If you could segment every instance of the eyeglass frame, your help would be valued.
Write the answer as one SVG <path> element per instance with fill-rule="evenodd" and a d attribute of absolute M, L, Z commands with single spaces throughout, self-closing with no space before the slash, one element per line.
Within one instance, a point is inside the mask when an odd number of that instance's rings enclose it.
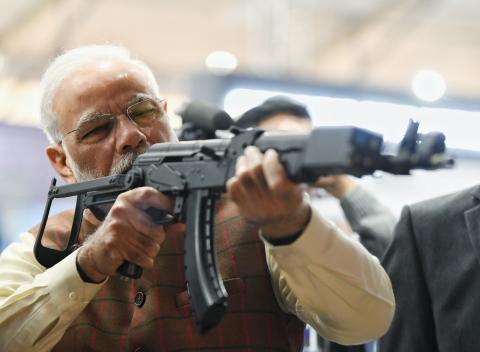
<path fill-rule="evenodd" d="M 149 97 L 142 96 L 140 95 L 141 100 L 131 104 L 126 107 L 124 114 L 134 125 L 138 127 L 135 121 L 130 117 L 129 112 L 130 109 L 139 104 L 145 103 L 146 101 L 150 101 L 154 102 L 162 113 L 159 120 L 161 120 L 166 114 L 166 113 L 160 104 L 168 99 L 164 98 L 162 99 L 154 97 L 147 96 Z M 69 135 L 81 129 L 81 126 L 71 130 L 64 134 L 60 140 L 58 141 L 58 145 L 62 145 L 65 138 Z M 116 115 L 109 113 L 100 113 L 99 117 L 104 116 L 109 116 L 113 119 L 116 119 L 118 115 Z"/>

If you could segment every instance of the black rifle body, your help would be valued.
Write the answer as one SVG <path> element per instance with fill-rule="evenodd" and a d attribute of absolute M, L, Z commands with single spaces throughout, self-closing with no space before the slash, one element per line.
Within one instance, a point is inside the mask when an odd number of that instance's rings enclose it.
<path fill-rule="evenodd" d="M 171 143 L 162 143 L 151 146 L 147 152 L 137 157 L 127 174 L 100 178 L 92 181 L 56 187 L 54 179 L 50 188 L 46 207 L 34 250 L 37 260 L 46 267 L 54 265 L 73 251 L 77 242 L 83 211 L 88 208 L 100 219 L 104 218 L 120 193 L 140 186 L 150 186 L 161 192 L 175 197 L 174 221 L 186 223 L 185 234 L 185 263 L 186 285 L 194 317 L 200 332 L 205 333 L 220 321 L 226 308 L 227 295 L 216 265 L 214 242 L 214 216 L 215 202 L 225 190 L 226 181 L 235 174 L 236 161 L 247 146 L 254 145 L 264 152 L 268 149 L 276 150 L 290 180 L 299 183 L 313 183 L 319 176 L 344 173 L 361 176 L 380 170 L 398 174 L 408 174 L 412 168 L 434 169 L 445 165 L 445 159 L 439 158 L 444 152 L 444 139 L 442 134 L 429 135 L 436 143 L 423 143 L 430 147 L 428 151 L 409 145 L 396 157 L 381 154 L 383 140 L 381 135 L 354 127 L 316 128 L 309 134 L 266 134 L 261 130 L 238 131 L 232 139 L 224 139 Z M 77 195 L 77 203 L 69 243 L 63 252 L 42 246 L 42 238 L 53 199 L 73 196 Z M 134 278 L 141 276 L 141 268 L 125 262 L 119 269 L 122 275 Z M 147 209 L 156 223 L 163 223 L 165 212 L 158 209 Z M 410 129 L 409 140 L 418 145 L 416 128 Z"/>

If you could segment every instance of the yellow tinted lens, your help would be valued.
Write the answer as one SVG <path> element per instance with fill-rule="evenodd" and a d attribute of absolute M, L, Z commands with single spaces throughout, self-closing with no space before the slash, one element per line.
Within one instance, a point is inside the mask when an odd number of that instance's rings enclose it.
<path fill-rule="evenodd" d="M 151 124 L 162 117 L 162 113 L 160 108 L 157 103 L 151 100 L 146 100 L 134 104 L 127 108 L 127 114 L 130 119 L 140 126 L 147 126 Z"/>
<path fill-rule="evenodd" d="M 111 115 L 104 114 L 95 118 L 90 121 L 86 122 L 79 127 L 77 131 L 77 137 L 80 142 L 85 143 L 95 143 L 100 141 L 108 137 L 112 130 L 114 126 L 115 121 L 115 117 Z"/>

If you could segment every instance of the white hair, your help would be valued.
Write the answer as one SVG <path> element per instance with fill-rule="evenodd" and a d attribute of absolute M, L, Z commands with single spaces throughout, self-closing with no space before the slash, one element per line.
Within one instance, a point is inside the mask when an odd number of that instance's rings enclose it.
<path fill-rule="evenodd" d="M 69 50 L 58 56 L 50 63 L 42 77 L 41 84 L 41 93 L 40 114 L 42 127 L 51 144 L 55 144 L 60 142 L 62 137 L 58 129 L 58 124 L 57 117 L 53 109 L 53 100 L 61 83 L 72 74 L 79 69 L 87 65 L 103 60 L 125 61 L 133 64 L 140 68 L 146 75 L 150 87 L 157 98 L 159 97 L 159 89 L 153 73 L 147 65 L 141 61 L 132 58 L 130 52 L 124 47 L 113 45 L 92 45 L 88 46 L 84 46 Z"/>

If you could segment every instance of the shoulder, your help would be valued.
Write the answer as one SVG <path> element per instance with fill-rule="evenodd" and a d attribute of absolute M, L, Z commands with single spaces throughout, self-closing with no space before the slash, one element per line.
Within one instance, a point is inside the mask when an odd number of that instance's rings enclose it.
<path fill-rule="evenodd" d="M 460 191 L 431 199 L 407 206 L 403 209 L 401 217 L 395 231 L 395 237 L 412 236 L 419 247 L 443 249 L 451 245 L 452 238 L 461 239 L 466 231 L 465 216 L 466 211 L 480 204 L 480 185 Z"/>
<path fill-rule="evenodd" d="M 419 217 L 424 218 L 450 217 L 460 214 L 463 216 L 463 212 L 479 204 L 480 194 L 480 186 L 476 186 L 453 193 L 426 200 L 409 206 L 409 211 L 414 219 Z"/>

